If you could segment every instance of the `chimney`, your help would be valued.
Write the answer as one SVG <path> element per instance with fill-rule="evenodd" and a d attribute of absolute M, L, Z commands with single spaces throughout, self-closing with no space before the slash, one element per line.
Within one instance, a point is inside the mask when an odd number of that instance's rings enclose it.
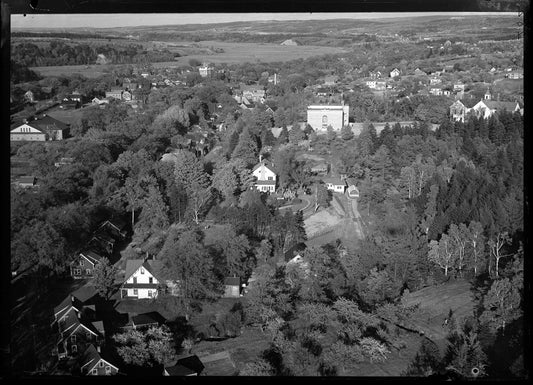
<path fill-rule="evenodd" d="M 98 353 L 101 353 L 101 349 L 100 345 L 97 345 L 96 348 Z"/>

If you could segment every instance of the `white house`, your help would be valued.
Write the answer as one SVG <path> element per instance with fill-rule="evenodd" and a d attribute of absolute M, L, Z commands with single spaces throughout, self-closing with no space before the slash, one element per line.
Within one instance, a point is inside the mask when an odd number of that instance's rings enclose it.
<path fill-rule="evenodd" d="M 276 189 L 276 174 L 273 170 L 273 166 L 265 161 L 262 161 L 253 168 L 252 173 L 257 179 L 255 186 L 259 191 L 265 192 L 274 193 Z"/>
<path fill-rule="evenodd" d="M 149 298 L 153 298 L 157 297 L 159 288 L 166 285 L 157 277 L 161 265 L 160 261 L 139 259 L 126 260 L 125 279 L 121 287 L 121 298 L 134 298 L 138 299 Z"/>
<path fill-rule="evenodd" d="M 327 189 L 336 192 L 344 193 L 346 188 L 346 184 L 345 181 L 340 179 L 340 178 L 331 177 L 329 178 L 324 178 L 323 180 L 326 185 Z"/>
<path fill-rule="evenodd" d="M 472 107 L 469 111 L 471 111 L 478 117 L 488 118 L 494 114 L 494 113 L 506 110 L 509 112 L 513 112 L 520 111 L 520 106 L 518 102 L 502 102 L 488 99 L 486 100 L 482 100 Z"/>
<path fill-rule="evenodd" d="M 205 77 L 211 76 L 211 75 L 213 72 L 214 68 L 209 65 L 208 63 L 204 63 L 203 65 L 198 68 L 200 76 Z"/>
<path fill-rule="evenodd" d="M 400 75 L 400 70 L 399 70 L 396 68 L 394 68 L 390 73 L 390 77 L 392 78 L 396 77 Z"/>

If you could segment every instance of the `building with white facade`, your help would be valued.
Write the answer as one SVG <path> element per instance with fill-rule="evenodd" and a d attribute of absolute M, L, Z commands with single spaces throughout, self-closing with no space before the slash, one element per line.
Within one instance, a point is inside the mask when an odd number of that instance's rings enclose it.
<path fill-rule="evenodd" d="M 208 77 L 212 75 L 214 68 L 209 65 L 208 63 L 204 63 L 203 65 L 199 67 L 199 74 L 203 77 Z"/>
<path fill-rule="evenodd" d="M 261 161 L 253 168 L 252 173 L 256 178 L 255 187 L 260 191 L 265 192 L 274 193 L 276 189 L 276 174 L 273 170 L 272 164 L 269 165 L 267 161 Z"/>
<path fill-rule="evenodd" d="M 156 260 L 136 259 L 126 261 L 125 278 L 124 282 L 121 286 L 121 298 L 143 299 L 148 298 L 155 298 L 159 295 L 159 290 L 169 288 L 172 295 L 178 295 L 179 290 L 176 283 L 168 280 L 163 281 L 159 276 L 159 272 L 162 267 L 161 262 Z"/>
<path fill-rule="evenodd" d="M 310 105 L 307 109 L 307 122 L 316 132 L 326 132 L 329 125 L 336 131 L 340 131 L 343 126 L 347 126 L 349 122 L 349 105 Z"/>

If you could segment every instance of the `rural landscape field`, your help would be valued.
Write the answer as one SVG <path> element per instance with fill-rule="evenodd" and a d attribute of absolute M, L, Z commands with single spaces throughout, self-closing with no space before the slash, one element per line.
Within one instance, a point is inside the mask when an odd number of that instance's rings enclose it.
<path fill-rule="evenodd" d="M 524 95 L 524 41 L 518 12 L 499 12 L 511 4 L 499 4 L 493 13 L 346 14 L 343 18 L 326 14 L 255 15 L 243 21 L 243 15 L 123 15 L 13 15 L 11 22 L 10 98 L 10 198 L 11 336 L 1 361 L 8 377 L 80 380 L 88 376 L 147 378 L 198 376 L 334 377 L 522 381 L 528 378 L 524 273 L 524 121 L 526 105 Z"/>

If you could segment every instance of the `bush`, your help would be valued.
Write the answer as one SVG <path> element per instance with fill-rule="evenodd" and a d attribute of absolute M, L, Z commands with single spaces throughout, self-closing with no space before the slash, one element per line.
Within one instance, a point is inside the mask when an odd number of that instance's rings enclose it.
<path fill-rule="evenodd" d="M 197 67 L 201 65 L 202 64 L 198 59 L 192 58 L 188 60 L 188 62 L 191 67 Z"/>

